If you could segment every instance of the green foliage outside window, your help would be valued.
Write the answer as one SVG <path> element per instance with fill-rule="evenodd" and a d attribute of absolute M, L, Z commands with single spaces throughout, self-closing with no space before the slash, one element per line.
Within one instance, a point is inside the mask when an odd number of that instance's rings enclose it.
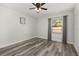
<path fill-rule="evenodd" d="M 62 27 L 63 23 L 61 18 L 55 18 L 53 22 L 52 20 L 52 26 L 55 27 Z"/>

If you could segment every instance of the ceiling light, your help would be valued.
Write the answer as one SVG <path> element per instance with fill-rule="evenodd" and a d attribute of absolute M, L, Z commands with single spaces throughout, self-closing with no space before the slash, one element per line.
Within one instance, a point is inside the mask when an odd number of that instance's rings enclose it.
<path fill-rule="evenodd" d="M 34 9 L 38 12 L 42 11 L 41 10 L 41 8 L 37 9 L 37 8 Z"/>

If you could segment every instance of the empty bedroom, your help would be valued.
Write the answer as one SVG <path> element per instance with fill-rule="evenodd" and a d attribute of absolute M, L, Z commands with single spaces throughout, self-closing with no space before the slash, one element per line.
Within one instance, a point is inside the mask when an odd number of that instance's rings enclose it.
<path fill-rule="evenodd" d="M 79 3 L 0 3 L 0 56 L 78 56 L 79 54 L 79 35 L 78 37 L 79 33 L 78 34 L 79 27 L 79 19 L 78 21 L 79 17 Z"/>

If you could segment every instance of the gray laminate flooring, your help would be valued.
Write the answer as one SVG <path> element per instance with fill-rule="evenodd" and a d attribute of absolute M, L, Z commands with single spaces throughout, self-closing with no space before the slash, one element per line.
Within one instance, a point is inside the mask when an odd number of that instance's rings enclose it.
<path fill-rule="evenodd" d="M 2 48 L 0 48 L 0 56 L 77 56 L 77 53 L 73 45 L 71 44 L 63 44 L 59 42 L 52 41 L 48 41 L 45 39 L 38 38 L 34 38 L 29 40 L 28 40 L 18 43 L 17 44 Z"/>

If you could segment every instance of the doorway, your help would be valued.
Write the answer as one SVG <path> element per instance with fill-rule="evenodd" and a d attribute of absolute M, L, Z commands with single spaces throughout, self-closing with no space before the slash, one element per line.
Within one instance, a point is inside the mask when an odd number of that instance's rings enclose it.
<path fill-rule="evenodd" d="M 53 18 L 53 21 L 50 17 L 48 20 L 48 41 L 52 41 L 50 40 L 56 41 L 60 41 L 65 44 L 67 44 L 67 16 L 62 16 L 64 17 L 57 17 Z"/>

